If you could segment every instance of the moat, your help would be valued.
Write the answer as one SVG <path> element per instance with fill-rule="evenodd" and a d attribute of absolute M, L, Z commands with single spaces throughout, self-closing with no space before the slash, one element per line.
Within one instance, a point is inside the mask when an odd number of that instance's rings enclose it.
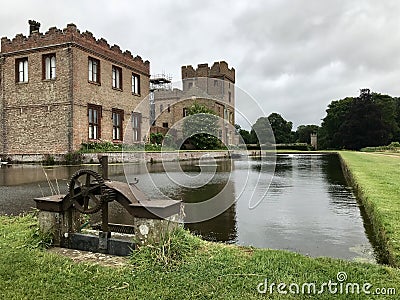
<path fill-rule="evenodd" d="M 138 186 L 152 198 L 169 197 L 173 199 L 181 199 L 188 203 L 198 203 L 215 196 L 220 201 L 234 204 L 221 215 L 203 222 L 186 224 L 187 228 L 208 240 L 265 248 L 284 249 L 312 256 L 324 256 L 371 261 L 376 260 L 370 225 L 345 179 L 342 173 L 339 160 L 336 155 L 299 155 L 277 155 L 274 176 L 271 167 L 275 161 L 263 159 L 218 160 L 206 167 L 199 161 L 159 164 L 138 164 L 120 165 L 110 165 L 110 176 L 112 180 L 126 181 L 125 171 L 129 173 L 128 180 L 133 175 L 139 179 Z M 58 192 L 66 193 L 68 179 L 82 166 L 69 166 L 44 167 L 36 165 L 13 165 L 0 168 L 0 214 L 17 214 L 31 210 L 35 205 L 33 198 Z M 130 218 L 119 205 L 111 205 L 110 222 L 130 224 Z M 189 184 L 193 179 L 202 182 L 202 176 L 208 177 L 204 184 L 194 188 Z M 83 167 L 98 171 L 97 164 Z M 152 184 L 156 183 L 157 190 Z"/>

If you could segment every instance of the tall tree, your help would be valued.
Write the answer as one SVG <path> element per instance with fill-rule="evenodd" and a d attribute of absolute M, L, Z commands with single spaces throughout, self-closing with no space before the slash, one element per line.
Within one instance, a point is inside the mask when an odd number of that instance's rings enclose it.
<path fill-rule="evenodd" d="M 242 129 L 240 125 L 236 124 L 235 123 L 235 128 L 237 132 L 241 137 L 242 141 L 239 142 L 243 142 L 245 144 L 257 144 L 258 142 L 257 138 L 255 136 L 254 131 L 252 131 L 250 132 L 244 129 Z"/>
<path fill-rule="evenodd" d="M 218 138 L 218 117 L 216 116 L 214 111 L 205 106 L 196 102 L 186 110 L 188 115 L 183 121 L 183 133 L 185 137 L 187 137 L 191 144 L 197 149 L 205 150 L 209 150 L 218 149 L 222 147 L 222 143 Z"/>
<path fill-rule="evenodd" d="M 399 141 L 400 130 L 398 120 L 398 104 L 396 99 L 388 95 L 384 95 L 379 93 L 372 93 L 372 101 L 377 105 L 378 105 L 381 111 L 382 120 L 386 129 L 388 130 L 387 133 L 389 142 L 395 141 Z"/>
<path fill-rule="evenodd" d="M 253 125 L 250 134 L 253 140 L 253 137 L 257 143 L 262 144 L 269 144 L 274 143 L 274 138 L 272 129 L 267 117 L 261 117 L 257 119 L 257 121 Z"/>
<path fill-rule="evenodd" d="M 362 96 L 353 100 L 350 109 L 338 131 L 338 135 L 340 136 L 340 144 L 343 148 L 357 150 L 367 146 L 379 146 L 388 144 L 389 138 L 390 128 L 385 124 L 381 108 L 378 104 L 374 103 L 370 96 L 371 95 L 362 95 Z"/>
<path fill-rule="evenodd" d="M 291 141 L 291 132 L 293 124 L 289 121 L 286 121 L 280 114 L 276 113 L 272 113 L 268 116 L 268 120 L 275 136 L 275 140 L 277 144 L 288 143 L 292 142 Z"/>
<path fill-rule="evenodd" d="M 360 97 L 355 98 L 350 97 L 337 101 L 333 101 L 329 104 L 326 117 L 323 120 L 322 125 L 319 131 L 319 148 L 343 148 L 356 150 L 368 146 L 374 146 L 385 145 L 394 140 L 398 137 L 399 133 L 397 106 L 396 100 L 389 96 L 373 93 L 372 95 L 367 88 L 361 91 Z"/>
<path fill-rule="evenodd" d="M 311 134 L 313 133 L 317 133 L 319 128 L 319 126 L 317 125 L 299 125 L 296 132 L 297 134 L 297 139 L 296 141 L 300 143 L 305 143 L 310 144 L 311 142 Z"/>
<path fill-rule="evenodd" d="M 339 133 L 339 129 L 346 117 L 354 99 L 353 97 L 349 97 L 339 100 L 332 101 L 328 106 L 326 111 L 327 115 L 323 120 L 320 130 L 318 132 L 318 148 L 325 149 L 340 148 L 341 140 Z"/>

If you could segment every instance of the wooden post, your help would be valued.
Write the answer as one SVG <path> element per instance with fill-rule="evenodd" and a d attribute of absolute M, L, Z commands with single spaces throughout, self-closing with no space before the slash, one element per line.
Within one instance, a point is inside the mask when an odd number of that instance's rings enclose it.
<path fill-rule="evenodd" d="M 109 165 L 108 156 L 100 156 L 99 159 L 101 167 L 102 172 L 102 176 L 104 180 L 109 180 L 109 174 L 108 169 Z"/>

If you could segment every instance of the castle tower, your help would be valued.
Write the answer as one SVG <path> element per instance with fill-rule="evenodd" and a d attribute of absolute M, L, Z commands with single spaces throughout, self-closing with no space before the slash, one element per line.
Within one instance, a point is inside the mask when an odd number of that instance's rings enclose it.
<path fill-rule="evenodd" d="M 317 150 L 317 133 L 311 133 L 311 146 L 315 149 L 313 150 Z"/>
<path fill-rule="evenodd" d="M 178 89 L 168 90 L 163 89 L 154 91 L 154 107 L 156 119 L 153 125 L 153 131 L 163 128 L 169 128 L 184 118 L 186 109 L 191 106 L 195 102 L 206 106 L 214 111 L 221 121 L 219 133 L 219 137 L 225 144 L 235 144 L 239 141 L 234 128 L 235 120 L 235 90 L 234 86 L 235 80 L 235 69 L 229 67 L 225 61 L 214 62 L 211 67 L 206 63 L 202 64 L 198 64 L 196 69 L 192 65 L 181 66 L 182 86 L 182 90 Z"/>
<path fill-rule="evenodd" d="M 202 64 L 198 64 L 197 69 L 195 69 L 190 65 L 186 66 L 182 66 L 181 70 L 183 87 L 184 92 L 195 86 L 196 86 L 211 96 L 215 96 L 234 108 L 235 104 L 234 97 L 235 69 L 233 68 L 229 69 L 228 64 L 224 61 L 219 62 L 215 62 L 210 68 L 207 63 Z"/>

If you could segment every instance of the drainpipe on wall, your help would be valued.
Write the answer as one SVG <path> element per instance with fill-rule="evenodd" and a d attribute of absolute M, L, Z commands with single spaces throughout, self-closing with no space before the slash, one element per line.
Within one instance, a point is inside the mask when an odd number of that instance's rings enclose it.
<path fill-rule="evenodd" d="M 0 82 L 0 91 L 1 97 L 0 102 L 1 100 L 0 106 L 1 126 L 1 133 L 2 143 L 1 148 L 2 154 L 6 155 L 7 153 L 7 140 L 6 129 L 5 112 L 5 108 L 4 110 L 5 104 L 5 90 L 4 85 L 5 87 L 4 78 L 4 71 L 3 71 L 5 63 L 5 57 L 0 55 L 0 77 L 1 75 Z"/>
<path fill-rule="evenodd" d="M 73 151 L 73 147 L 74 127 L 73 119 L 74 115 L 74 110 L 73 89 L 74 78 L 73 61 L 73 53 L 71 44 L 69 44 L 67 49 L 68 53 L 69 65 L 69 94 L 68 94 L 70 105 L 70 114 L 68 122 L 68 151 L 71 152 Z"/>

